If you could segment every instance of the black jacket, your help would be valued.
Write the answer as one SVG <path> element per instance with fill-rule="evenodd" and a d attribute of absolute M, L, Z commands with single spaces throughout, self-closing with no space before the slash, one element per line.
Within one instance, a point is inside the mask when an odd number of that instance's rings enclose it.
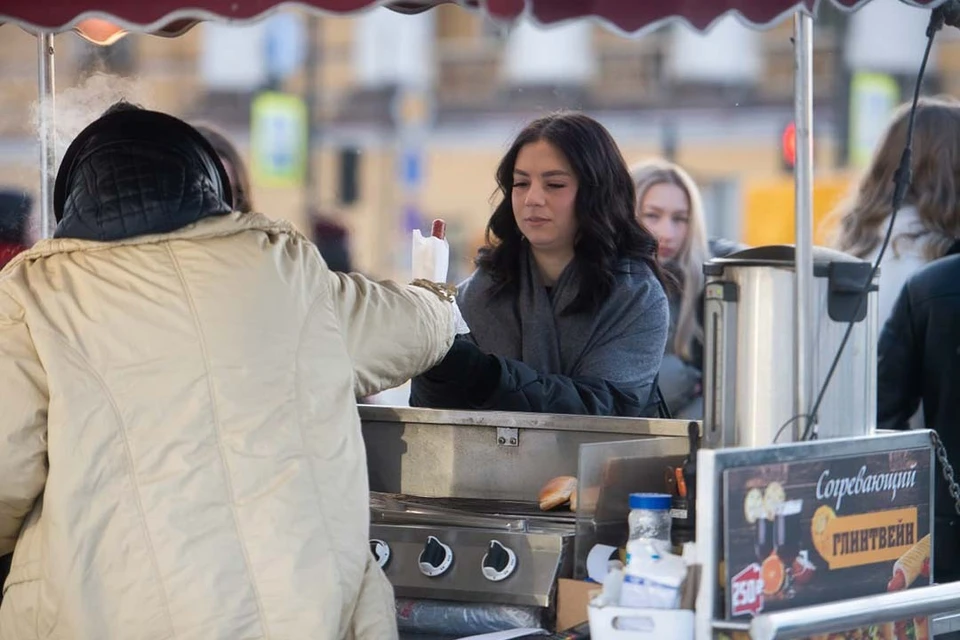
<path fill-rule="evenodd" d="M 503 411 L 592 415 L 617 415 L 657 417 L 659 410 L 656 379 L 653 385 L 653 391 L 644 406 L 638 406 L 630 394 L 619 389 L 615 384 L 599 378 L 577 377 L 543 374 L 520 361 L 483 353 L 470 338 L 458 336 L 445 358 L 435 367 L 412 381 L 410 401 L 411 406 L 454 409 L 489 409 L 495 400 L 496 409 Z"/>
<path fill-rule="evenodd" d="M 960 465 L 960 339 L 960 243 L 956 243 L 947 256 L 924 267 L 907 281 L 880 336 L 878 355 L 878 427 L 890 429 L 905 429 L 922 399 L 926 427 L 938 431 L 953 466 Z M 937 477 L 935 570 L 938 580 L 960 578 L 960 521 L 938 467 Z"/>

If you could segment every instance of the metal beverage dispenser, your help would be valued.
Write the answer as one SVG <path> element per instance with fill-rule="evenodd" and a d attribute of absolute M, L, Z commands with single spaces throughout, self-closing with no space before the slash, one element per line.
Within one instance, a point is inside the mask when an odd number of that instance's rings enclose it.
<path fill-rule="evenodd" d="M 776 245 L 748 249 L 705 263 L 706 287 L 704 309 L 704 403 L 703 446 L 708 448 L 764 446 L 794 441 L 798 438 L 794 402 L 794 246 Z M 822 439 L 866 435 L 876 428 L 876 385 L 878 318 L 876 279 L 871 285 L 865 301 L 860 305 L 859 297 L 873 265 L 843 253 L 819 247 L 813 247 L 815 301 L 811 362 L 813 385 L 804 412 L 810 409 L 825 379 L 851 319 L 856 322 L 818 412 L 818 437 Z"/>

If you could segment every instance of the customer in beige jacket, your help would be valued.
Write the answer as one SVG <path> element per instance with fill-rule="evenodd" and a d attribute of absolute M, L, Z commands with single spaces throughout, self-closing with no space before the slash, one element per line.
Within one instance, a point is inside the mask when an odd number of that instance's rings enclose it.
<path fill-rule="evenodd" d="M 290 226 L 255 214 L 232 213 L 227 175 L 206 142 L 190 126 L 163 114 L 128 107 L 111 110 L 82 133 L 66 153 L 55 188 L 56 235 L 15 258 L 0 274 L 0 555 L 15 551 L 0 613 L 0 638 L 86 640 L 280 640 L 389 639 L 397 636 L 391 587 L 369 553 L 367 468 L 355 398 L 396 385 L 438 363 L 454 337 L 452 307 L 430 291 L 331 273 L 312 244 Z"/>

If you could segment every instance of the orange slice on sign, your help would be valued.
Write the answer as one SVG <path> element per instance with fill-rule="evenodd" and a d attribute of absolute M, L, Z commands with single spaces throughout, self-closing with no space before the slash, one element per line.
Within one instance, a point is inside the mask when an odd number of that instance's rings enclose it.
<path fill-rule="evenodd" d="M 768 596 L 772 596 L 780 592 L 784 584 L 786 576 L 786 572 L 784 564 L 777 554 L 773 553 L 764 560 L 761 566 L 761 575 L 763 582 L 763 593 Z"/>
<path fill-rule="evenodd" d="M 829 547 L 829 529 L 831 521 L 837 517 L 833 509 L 827 505 L 821 505 L 815 512 L 811 521 L 811 538 L 815 548 L 822 557 L 826 560 Z"/>

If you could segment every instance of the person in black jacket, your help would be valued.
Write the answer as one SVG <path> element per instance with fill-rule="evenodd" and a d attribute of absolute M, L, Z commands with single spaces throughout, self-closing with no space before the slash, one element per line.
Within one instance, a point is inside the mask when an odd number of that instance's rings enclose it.
<path fill-rule="evenodd" d="M 922 400 L 925 425 L 939 434 L 952 465 L 960 464 L 960 431 L 957 426 L 960 415 L 960 288 L 960 242 L 956 242 L 945 257 L 924 267 L 907 280 L 881 333 L 878 351 L 878 427 L 889 429 L 907 429 L 910 419 Z M 936 489 L 934 575 L 938 583 L 960 580 L 960 514 L 939 472 Z"/>
<path fill-rule="evenodd" d="M 476 272 L 460 286 L 457 300 L 471 334 L 457 340 L 442 363 L 412 382 L 411 405 L 437 408 L 480 409 L 550 413 L 629 416 L 656 414 L 656 380 L 666 341 L 669 320 L 655 237 L 634 218 L 635 187 L 615 141 L 601 124 L 583 114 L 567 112 L 536 119 L 521 132 L 501 162 L 496 173 L 501 198 L 487 226 L 487 243 L 478 256 Z"/>

